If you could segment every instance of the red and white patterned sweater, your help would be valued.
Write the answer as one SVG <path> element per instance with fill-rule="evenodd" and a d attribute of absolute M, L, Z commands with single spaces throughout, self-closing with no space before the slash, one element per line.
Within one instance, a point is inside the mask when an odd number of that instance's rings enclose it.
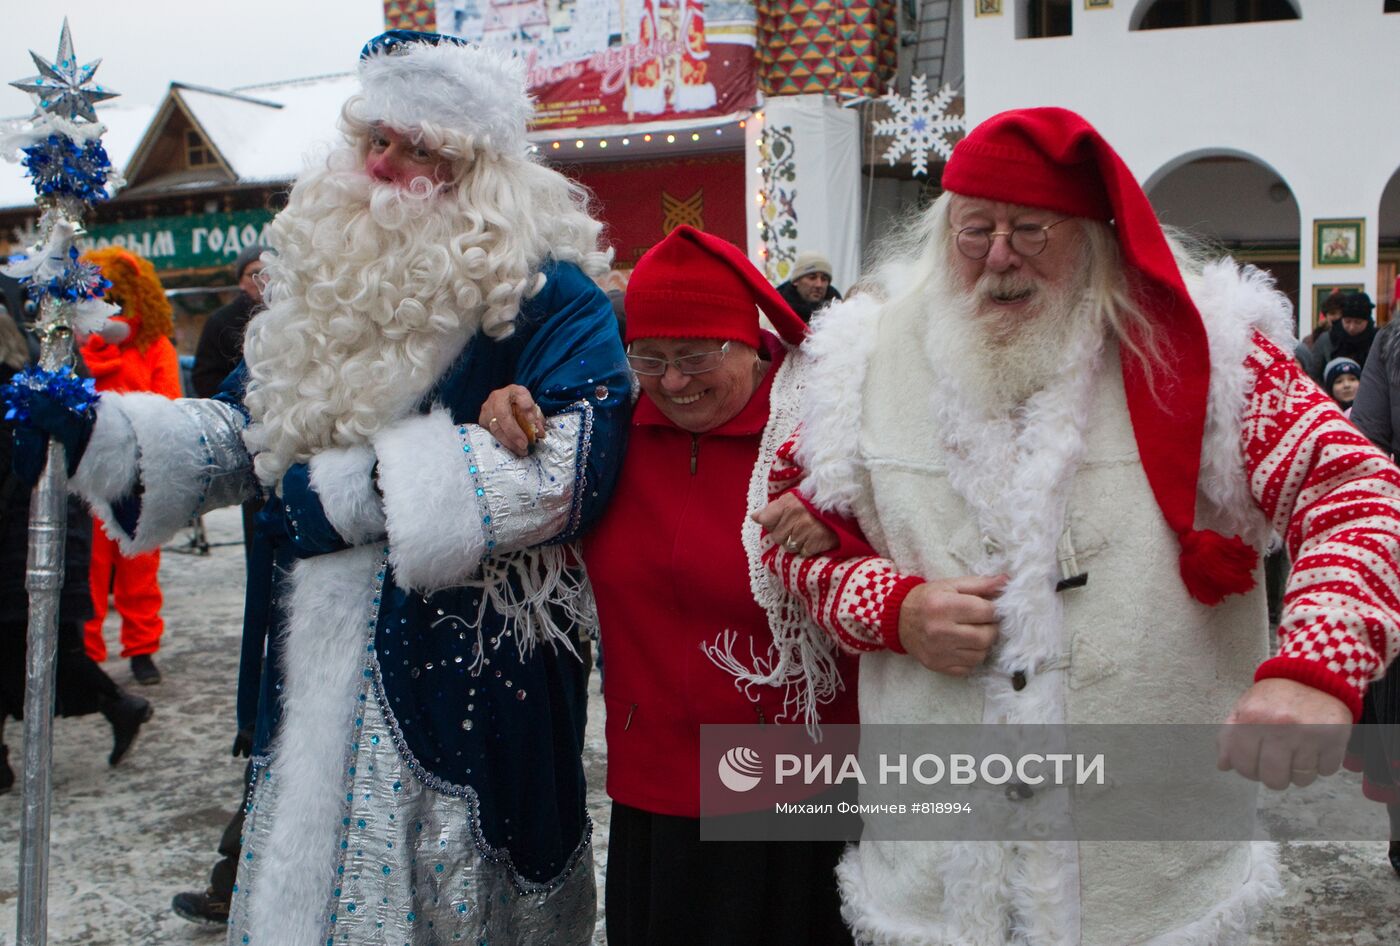
<path fill-rule="evenodd" d="M 1286 352 L 1256 332 L 1246 364 L 1252 383 L 1241 432 L 1241 448 L 1252 497 L 1285 541 L 1293 566 L 1284 597 L 1279 654 L 1259 666 L 1254 679 L 1287 678 L 1320 689 L 1344 701 L 1359 719 L 1364 691 L 1400 653 L 1400 469 L 1368 441 Z M 891 560 L 876 555 L 852 520 L 816 513 L 839 534 L 840 545 L 824 555 L 802 558 L 764 536 L 763 560 L 790 592 L 803 599 L 817 623 L 846 651 L 903 650 L 898 638 L 899 611 L 904 599 L 924 579 L 899 573 Z M 805 473 L 794 459 L 795 439 L 782 446 L 768 481 L 770 499 L 794 487 Z"/>

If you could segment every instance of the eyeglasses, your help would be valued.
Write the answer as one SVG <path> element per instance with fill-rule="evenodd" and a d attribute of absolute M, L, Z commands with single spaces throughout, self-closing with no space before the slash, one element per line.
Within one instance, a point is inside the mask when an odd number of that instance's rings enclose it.
<path fill-rule="evenodd" d="M 1013 251 L 1024 257 L 1034 257 L 1044 251 L 1049 239 L 1049 230 L 1071 218 L 1064 218 L 1047 225 L 1019 225 L 1007 231 L 999 231 L 976 227 L 967 227 L 956 232 L 955 243 L 960 253 L 969 259 L 980 260 L 989 256 L 995 237 L 1006 236 Z"/>
<path fill-rule="evenodd" d="M 683 375 L 697 375 L 713 370 L 722 363 L 731 345 L 727 340 L 719 349 L 687 355 L 672 359 L 635 355 L 628 351 L 627 358 L 630 366 L 636 374 L 647 376 L 663 376 L 669 366 L 674 365 Z"/>

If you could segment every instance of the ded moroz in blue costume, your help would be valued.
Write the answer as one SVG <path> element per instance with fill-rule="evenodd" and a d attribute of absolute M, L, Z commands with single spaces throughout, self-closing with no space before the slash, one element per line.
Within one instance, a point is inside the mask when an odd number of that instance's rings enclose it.
<path fill-rule="evenodd" d="M 589 943 L 596 909 L 581 753 L 586 702 L 583 642 L 593 607 L 570 544 L 606 502 L 624 445 L 630 386 L 609 300 L 588 278 L 608 265 L 581 191 L 528 156 L 524 132 L 531 108 L 518 61 L 435 35 L 393 32 L 370 41 L 359 63 L 362 89 L 341 112 L 345 142 L 300 178 L 270 232 L 268 307 L 249 327 L 242 364 L 214 399 L 169 401 L 144 395 L 102 397 L 87 452 L 73 482 L 128 551 L 155 547 L 194 514 L 246 498 L 260 484 L 271 493 L 253 550 L 239 703 L 241 724 L 257 723 L 254 784 L 230 926 L 230 943 L 263 946 L 412 942 Z M 539 406 L 546 427 L 524 457 L 499 444 L 482 412 L 489 396 L 512 384 L 529 390 L 515 407 Z M 367 156 L 399 147 L 437 169 L 402 186 L 367 174 Z"/>

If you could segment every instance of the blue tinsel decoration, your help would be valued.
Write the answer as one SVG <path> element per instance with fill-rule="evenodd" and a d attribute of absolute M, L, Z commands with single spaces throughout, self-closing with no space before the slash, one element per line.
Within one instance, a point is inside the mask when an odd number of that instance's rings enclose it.
<path fill-rule="evenodd" d="M 66 136 L 52 134 L 43 142 L 23 149 L 25 157 L 22 162 L 33 181 L 36 192 L 41 196 L 72 196 L 89 205 L 109 199 L 105 188 L 112 166 L 100 140 L 91 140 L 80 146 Z"/>
<path fill-rule="evenodd" d="M 94 264 L 80 261 L 78 247 L 70 247 L 68 264 L 61 275 L 56 276 L 43 283 L 34 282 L 33 277 L 23 277 L 20 281 L 27 286 L 30 297 L 37 302 L 44 296 L 50 296 L 60 301 L 76 303 L 88 299 L 102 297 L 112 283 L 102 275 L 99 267 Z"/>
<path fill-rule="evenodd" d="M 9 383 L 0 388 L 0 401 L 6 408 L 4 420 L 21 424 L 28 423 L 32 396 L 36 392 L 42 392 L 76 415 L 83 415 L 90 411 L 100 398 L 92 379 L 80 379 L 68 366 L 56 372 L 32 367 L 15 374 Z"/>

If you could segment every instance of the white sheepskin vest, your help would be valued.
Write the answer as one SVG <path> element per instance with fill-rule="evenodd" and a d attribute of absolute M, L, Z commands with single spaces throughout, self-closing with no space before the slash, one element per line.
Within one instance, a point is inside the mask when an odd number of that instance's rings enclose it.
<path fill-rule="evenodd" d="M 998 605 L 1003 636 L 985 671 L 966 681 L 928 671 L 908 656 L 882 652 L 862 657 L 859 686 L 862 723 L 1212 723 L 1224 720 L 1268 651 L 1262 569 L 1253 591 L 1210 608 L 1191 599 L 1178 576 L 1179 543 L 1163 520 L 1142 469 L 1126 405 L 1117 350 L 1110 345 L 1092 375 L 1066 381 L 1064 404 L 1048 398 L 1038 432 L 1015 448 L 982 443 L 940 392 L 937 361 L 913 340 L 925 337 L 917 316 L 858 300 L 821 318 L 810 350 L 818 362 L 807 389 L 815 395 L 805 418 L 803 449 L 809 471 L 806 488 L 820 506 L 854 513 L 873 544 L 903 571 L 930 578 L 1005 573 L 1012 578 Z M 868 841 L 850 851 L 839 870 L 847 918 L 860 938 L 873 943 L 978 946 L 1123 946 L 1140 943 L 1243 944 L 1262 907 L 1278 888 L 1271 848 L 1243 843 L 1056 843 Z M 1244 363 L 1254 328 L 1283 332 L 1279 299 L 1260 275 L 1216 264 L 1191 286 L 1211 335 L 1212 379 L 1197 524 L 1244 537 L 1263 553 L 1269 526 L 1250 498 L 1239 444 L 1249 382 Z M 1050 590 L 1064 570 L 1088 573 L 1087 585 L 1056 594 Z M 1022 690 L 1011 686 L 1016 670 L 1028 678 Z"/>

